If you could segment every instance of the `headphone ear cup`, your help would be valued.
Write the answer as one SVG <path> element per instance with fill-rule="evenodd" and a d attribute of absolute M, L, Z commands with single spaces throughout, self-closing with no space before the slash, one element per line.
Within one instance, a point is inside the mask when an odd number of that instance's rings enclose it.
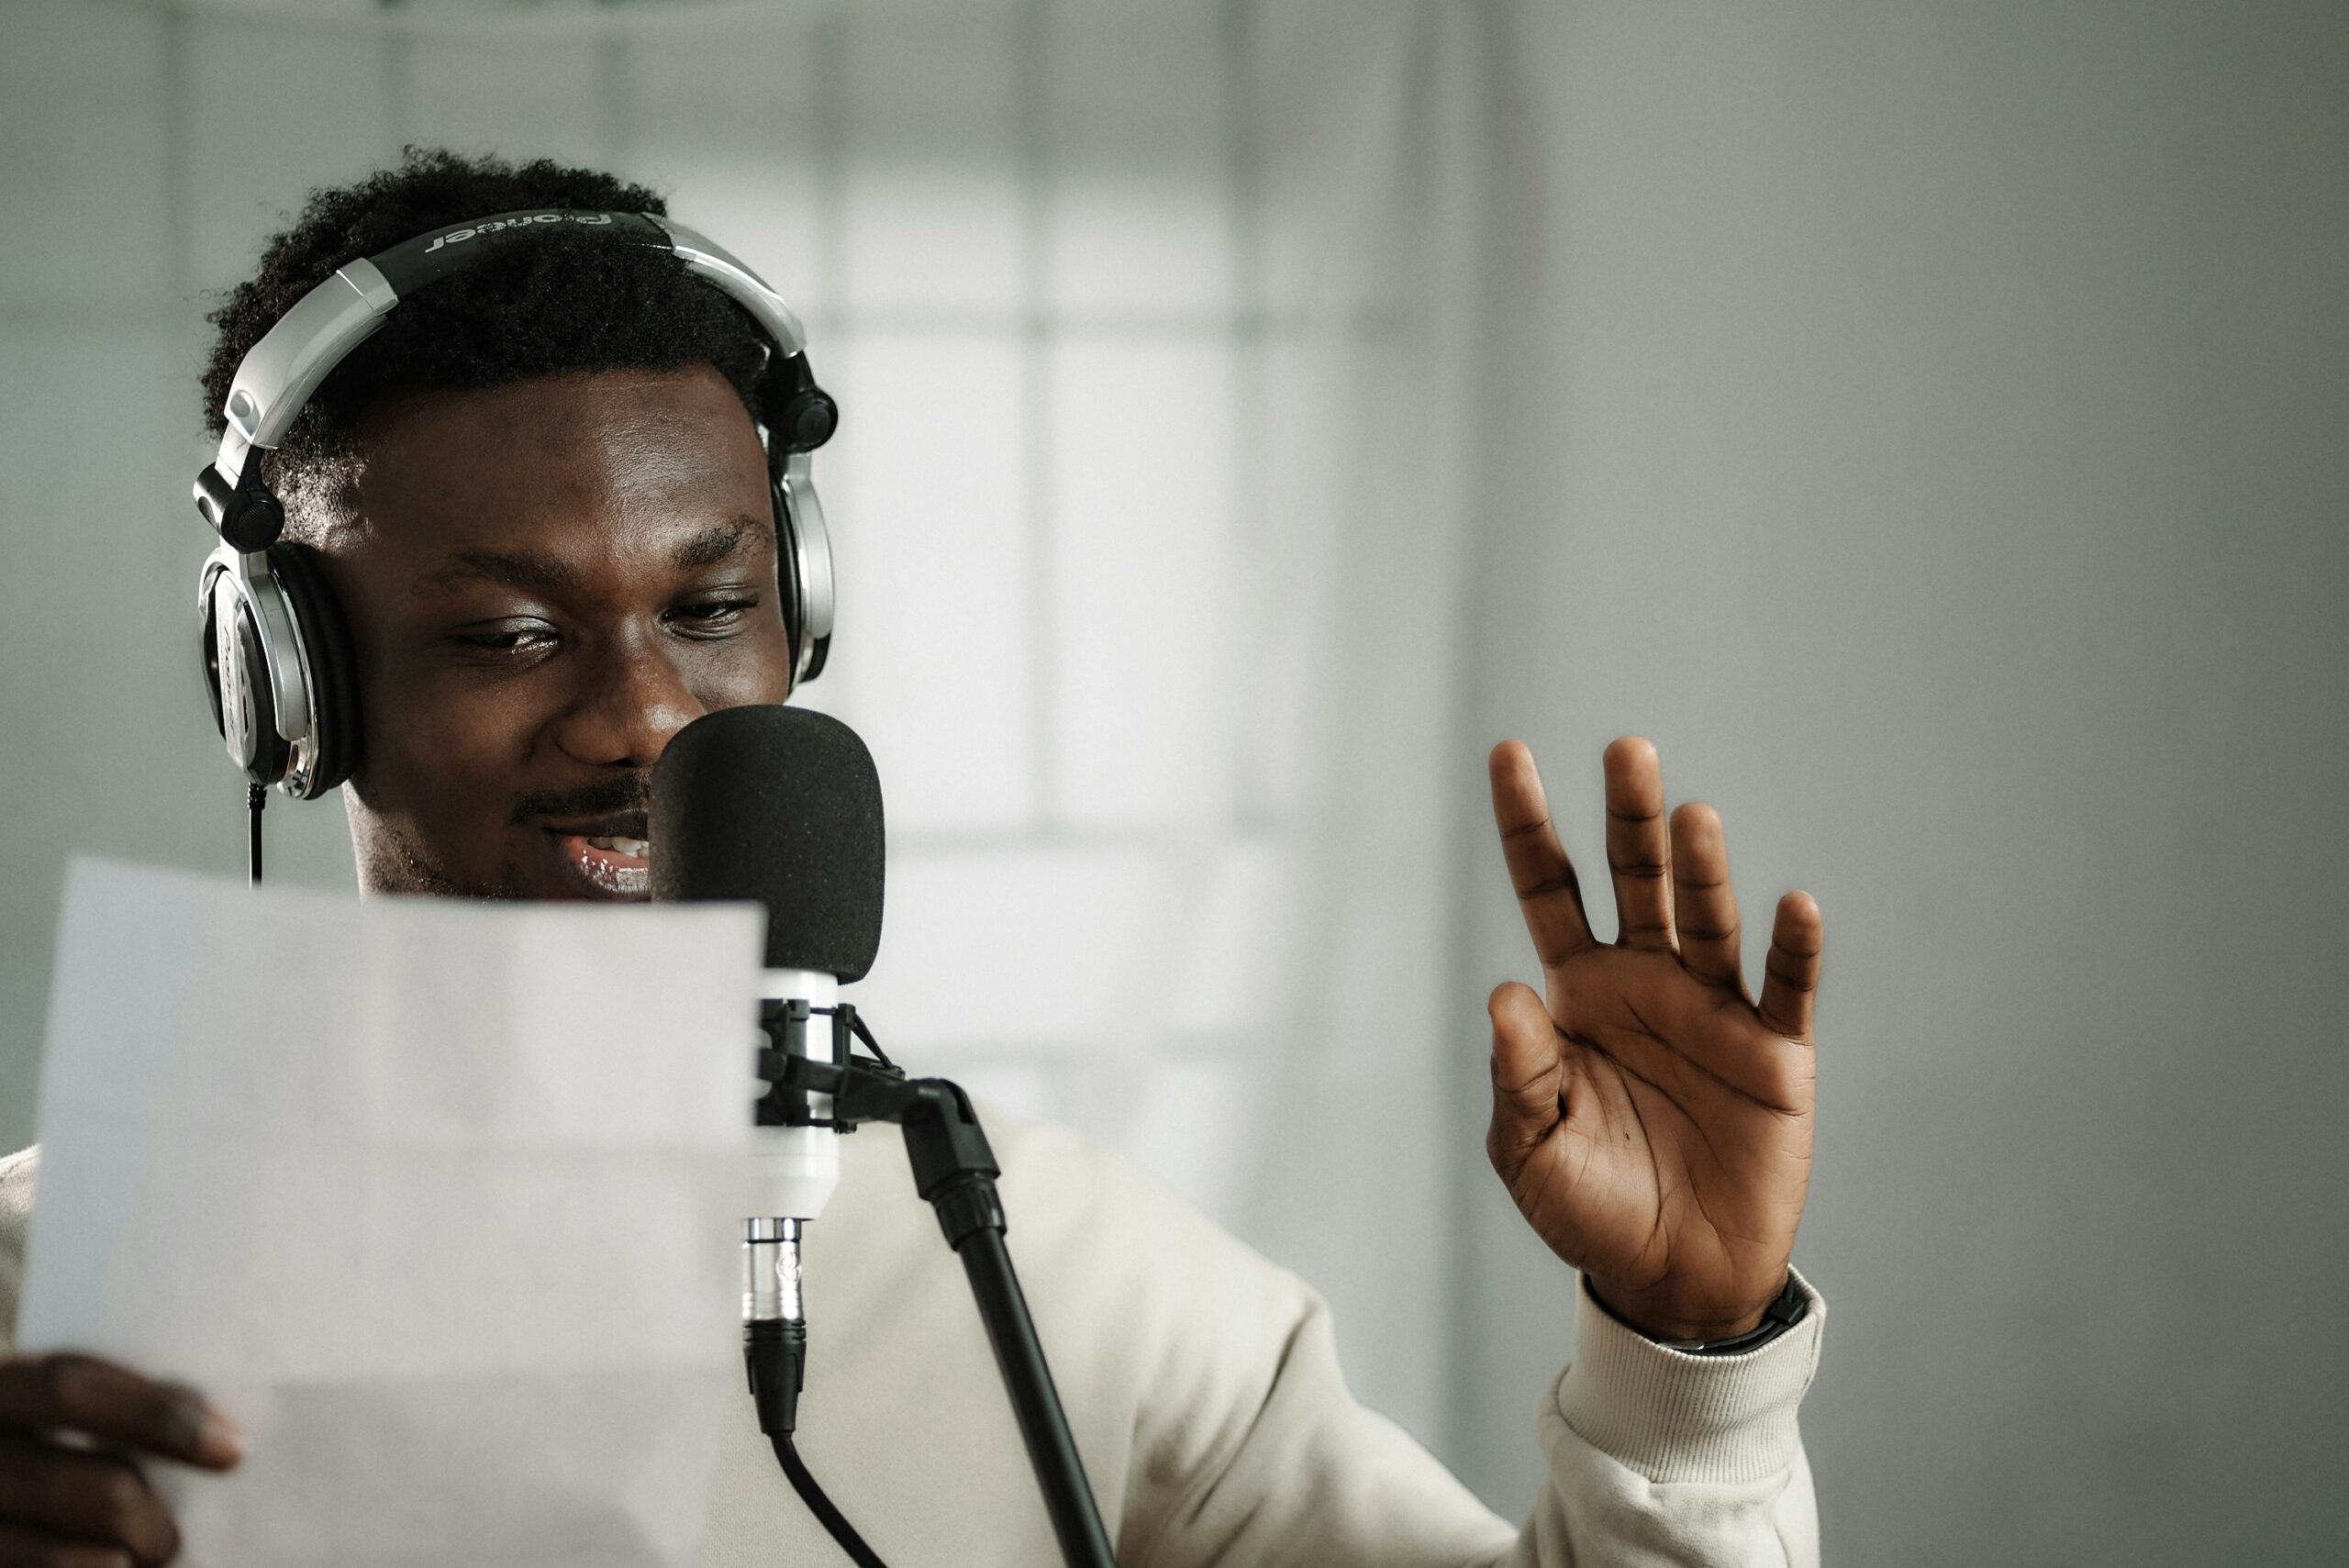
<path fill-rule="evenodd" d="M 231 755 L 253 784 L 267 787 L 284 778 L 292 750 L 277 732 L 275 705 L 260 637 L 250 609 L 240 598 L 227 601 L 231 620 L 222 647 L 219 602 L 208 602 L 204 618 L 205 670 L 216 724 L 224 739 L 231 740 Z M 226 681 L 220 665 L 223 655 L 236 662 L 236 673 Z"/>
<path fill-rule="evenodd" d="M 248 768 L 249 776 L 270 784 L 284 777 L 291 762 L 291 748 L 278 733 L 276 710 L 259 630 L 250 609 L 239 605 L 234 628 L 237 655 L 249 676 L 240 685 L 251 705 L 249 731 L 253 755 Z"/>
<path fill-rule="evenodd" d="M 228 732 L 217 635 L 218 599 L 209 589 L 209 576 L 201 601 L 201 664 L 207 695 L 217 731 L 226 740 Z"/>
<path fill-rule="evenodd" d="M 771 482 L 779 600 L 796 673 L 799 662 L 804 628 L 807 626 L 807 585 L 802 579 L 797 526 L 786 489 L 780 476 Z"/>
<path fill-rule="evenodd" d="M 308 545 L 283 540 L 268 549 L 268 561 L 296 626 L 316 718 L 311 768 L 302 798 L 314 799 L 346 782 L 360 760 L 361 728 L 355 658 L 347 623 L 315 551 Z"/>

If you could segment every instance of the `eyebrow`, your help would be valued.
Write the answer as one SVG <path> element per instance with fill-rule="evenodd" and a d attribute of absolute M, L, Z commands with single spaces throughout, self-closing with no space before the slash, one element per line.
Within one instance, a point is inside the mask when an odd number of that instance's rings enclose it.
<path fill-rule="evenodd" d="M 539 551 L 468 549 L 453 552 L 443 565 L 418 580 L 413 591 L 419 595 L 465 582 L 477 581 L 529 591 L 549 592 L 571 588 L 578 583 L 578 573 L 565 561 Z M 679 570 L 693 570 L 716 564 L 732 557 L 746 538 L 765 526 L 757 519 L 743 514 L 726 524 L 702 528 L 680 541 L 671 552 L 671 563 Z"/>
<path fill-rule="evenodd" d="M 680 570 L 691 570 L 716 564 L 730 558 L 740 546 L 745 537 L 765 526 L 747 515 L 739 515 L 728 524 L 705 528 L 680 542 L 672 554 L 673 564 Z"/>
<path fill-rule="evenodd" d="M 548 591 L 568 588 L 576 583 L 576 574 L 565 562 L 531 550 L 496 550 L 470 549 L 454 551 L 444 565 L 418 580 L 413 590 L 417 595 L 468 581 L 481 581 L 525 590 Z"/>

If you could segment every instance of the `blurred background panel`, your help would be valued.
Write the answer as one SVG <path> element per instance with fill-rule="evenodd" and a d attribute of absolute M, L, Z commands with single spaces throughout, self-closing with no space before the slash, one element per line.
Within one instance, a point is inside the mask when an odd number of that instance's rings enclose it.
<path fill-rule="evenodd" d="M 844 583 L 832 667 L 801 699 L 855 722 L 881 762 L 893 816 L 890 930 L 864 1001 L 896 1049 L 1023 1112 L 1067 1118 L 1126 1151 L 1331 1296 L 1353 1383 L 1513 1515 L 1539 1483 L 1531 1413 L 1571 1342 L 1573 1290 L 1482 1165 L 1484 993 L 1531 968 L 1482 817 L 1482 752 L 1504 733 L 1536 744 L 1567 843 L 1600 888 L 1597 751 L 1619 732 L 1658 740 L 1670 792 L 1722 808 L 1754 941 L 1779 891 L 1809 886 L 1828 912 L 1820 1169 L 1798 1258 L 1833 1303 L 1827 1357 L 1804 1414 L 1832 1560 L 1900 1564 L 2332 1562 L 2349 1524 L 2339 1311 L 2349 1296 L 2343 792 L 2349 781 L 2349 17 L 2321 4 L 1535 4 L 1529 0 L 0 0 L 0 1145 L 30 1139 L 53 907 L 66 855 L 98 852 L 237 873 L 242 804 L 199 695 L 192 599 L 205 313 L 314 185 L 363 174 L 411 142 L 601 164 L 652 183 L 795 302 L 846 419 L 818 462 Z M 273 876 L 351 887 L 341 814 L 326 803 L 269 813 Z"/>

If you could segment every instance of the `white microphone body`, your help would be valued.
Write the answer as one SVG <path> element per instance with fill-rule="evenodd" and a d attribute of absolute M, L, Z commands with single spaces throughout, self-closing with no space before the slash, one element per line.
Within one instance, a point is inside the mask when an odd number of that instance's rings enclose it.
<path fill-rule="evenodd" d="M 790 1218 L 805 1221 L 818 1218 L 840 1181 L 840 1132 L 828 1127 L 758 1127 L 753 1129 L 753 1195 L 750 1210 L 759 1218 Z M 815 971 L 772 969 L 763 971 L 761 995 L 764 1001 L 802 1000 L 816 1008 L 831 1008 L 839 1003 L 840 981 L 834 976 Z M 830 1017 L 819 1014 L 809 1021 L 806 1041 L 819 1060 L 829 1062 L 832 1028 Z M 831 1114 L 831 1096 L 811 1094 L 808 1097 L 810 1113 L 824 1118 Z"/>

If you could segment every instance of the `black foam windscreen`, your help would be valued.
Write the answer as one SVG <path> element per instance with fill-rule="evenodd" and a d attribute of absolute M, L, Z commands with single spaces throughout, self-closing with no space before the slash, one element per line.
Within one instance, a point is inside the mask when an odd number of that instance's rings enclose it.
<path fill-rule="evenodd" d="M 852 982 L 866 974 L 877 951 L 882 924 L 885 842 L 878 773 L 863 742 L 849 726 L 820 713 L 775 706 L 746 706 L 716 710 L 688 724 L 672 738 L 653 769 L 649 827 L 651 893 L 656 900 L 753 900 L 768 909 L 766 967 L 814 971 Z"/>

